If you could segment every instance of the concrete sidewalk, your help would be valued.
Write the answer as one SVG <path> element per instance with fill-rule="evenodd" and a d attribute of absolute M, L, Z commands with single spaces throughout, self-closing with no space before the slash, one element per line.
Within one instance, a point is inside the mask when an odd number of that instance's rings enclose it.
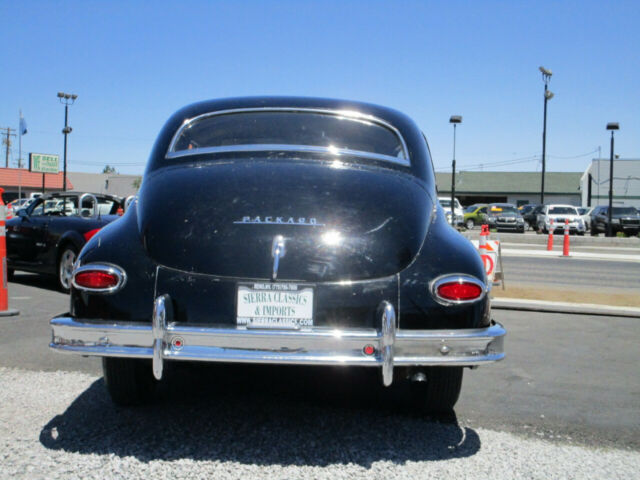
<path fill-rule="evenodd" d="M 575 246 L 623 247 L 637 248 L 640 254 L 640 237 L 628 237 L 624 238 L 618 237 L 593 237 L 588 234 L 584 236 L 571 235 L 571 244 Z M 489 238 L 492 240 L 499 240 L 503 243 L 533 244 L 542 245 L 546 245 L 549 235 L 528 233 L 526 234 L 498 232 L 492 232 Z M 479 240 L 480 229 L 463 231 L 461 234 L 470 240 Z M 562 242 L 563 234 L 554 234 L 554 242 Z"/>
<path fill-rule="evenodd" d="M 504 243 L 501 246 L 501 253 L 505 256 L 543 257 L 566 258 L 576 258 L 590 260 L 606 260 L 632 262 L 640 262 L 640 254 L 626 253 L 612 253 L 594 252 L 570 251 L 569 257 L 564 257 L 561 250 L 555 250 L 549 251 L 541 249 L 531 248 L 509 248 L 510 244 Z M 615 249 L 610 249 L 614 251 Z"/>
<path fill-rule="evenodd" d="M 500 310 L 513 310 L 541 312 L 589 315 L 613 316 L 620 317 L 640 318 L 640 308 L 580 303 L 556 302 L 537 300 L 522 299 L 502 298 L 492 298 L 491 302 L 492 308 Z"/>

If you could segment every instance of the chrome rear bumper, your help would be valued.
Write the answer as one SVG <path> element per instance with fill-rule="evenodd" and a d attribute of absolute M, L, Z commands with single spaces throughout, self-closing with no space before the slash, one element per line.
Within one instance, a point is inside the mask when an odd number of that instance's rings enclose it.
<path fill-rule="evenodd" d="M 386 385 L 391 385 L 394 366 L 474 366 L 504 359 L 503 341 L 506 331 L 499 323 L 480 329 L 442 330 L 395 330 L 395 315 L 379 329 L 340 329 L 317 327 L 300 330 L 266 330 L 188 326 L 174 323 L 153 325 L 135 323 L 95 323 L 63 316 L 51 319 L 52 333 L 51 348 L 57 351 L 87 355 L 140 358 L 152 359 L 156 378 L 162 378 L 163 360 L 178 360 L 313 365 L 342 365 L 383 367 L 383 380 Z M 364 354 L 364 346 L 372 345 L 376 351 L 371 355 Z"/>

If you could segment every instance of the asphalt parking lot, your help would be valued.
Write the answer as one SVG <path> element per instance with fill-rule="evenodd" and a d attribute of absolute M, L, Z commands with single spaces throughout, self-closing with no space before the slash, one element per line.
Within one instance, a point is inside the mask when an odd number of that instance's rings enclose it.
<path fill-rule="evenodd" d="M 50 353 L 48 318 L 67 309 L 67 297 L 55 291 L 53 281 L 20 272 L 9 286 L 11 306 L 20 310 L 20 316 L 0 318 L 0 440 L 3 467 L 0 478 L 212 478 L 266 477 L 275 478 L 427 478 L 632 478 L 640 466 L 640 379 L 636 370 L 640 359 L 638 319 L 503 311 L 495 311 L 495 318 L 508 328 L 506 361 L 465 373 L 462 395 L 452 418 L 430 418 L 415 412 L 404 400 L 403 387 L 382 388 L 374 371 L 322 369 L 211 366 L 173 369 L 158 403 L 144 408 L 119 409 L 111 403 L 103 386 L 99 360 Z"/>

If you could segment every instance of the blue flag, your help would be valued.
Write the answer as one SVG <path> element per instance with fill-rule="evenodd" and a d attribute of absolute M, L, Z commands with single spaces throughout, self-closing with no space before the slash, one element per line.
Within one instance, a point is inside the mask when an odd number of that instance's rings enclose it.
<path fill-rule="evenodd" d="M 27 127 L 26 122 L 22 116 L 21 114 L 20 121 L 19 129 L 20 131 L 20 135 L 25 135 L 27 132 Z"/>

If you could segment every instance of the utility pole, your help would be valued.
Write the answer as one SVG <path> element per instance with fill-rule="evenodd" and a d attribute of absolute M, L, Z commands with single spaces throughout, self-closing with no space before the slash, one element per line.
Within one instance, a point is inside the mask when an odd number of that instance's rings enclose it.
<path fill-rule="evenodd" d="M 450 122 L 453 126 L 453 149 L 452 172 L 451 197 L 451 224 L 454 228 L 456 226 L 455 209 L 455 183 L 456 161 L 455 157 L 456 137 L 456 125 L 462 122 L 462 116 L 458 115 L 454 115 L 450 117 Z"/>
<path fill-rule="evenodd" d="M 11 136 L 15 137 L 16 135 L 15 133 L 11 133 L 11 132 L 15 132 L 15 129 L 12 129 L 8 127 L 2 128 L 2 130 L 6 130 L 6 137 L 7 138 L 3 139 L 3 145 L 4 143 L 6 147 L 5 160 L 5 167 L 8 168 L 9 166 L 9 156 L 11 144 Z"/>
<path fill-rule="evenodd" d="M 68 135 L 72 132 L 72 128 L 68 124 L 68 106 L 73 105 L 78 95 L 61 92 L 57 92 L 57 96 L 60 102 L 65 105 L 65 126 L 62 131 L 64 138 L 64 154 L 63 181 L 63 191 L 67 192 L 66 191 L 67 187 L 66 183 L 67 173 L 67 139 Z"/>
<path fill-rule="evenodd" d="M 541 66 L 539 69 L 541 71 L 544 84 L 544 103 L 543 126 L 542 149 L 542 167 L 541 186 L 540 203 L 544 205 L 545 174 L 546 168 L 546 137 L 547 103 L 554 95 L 548 88 L 548 84 L 552 75 L 551 71 Z"/>

